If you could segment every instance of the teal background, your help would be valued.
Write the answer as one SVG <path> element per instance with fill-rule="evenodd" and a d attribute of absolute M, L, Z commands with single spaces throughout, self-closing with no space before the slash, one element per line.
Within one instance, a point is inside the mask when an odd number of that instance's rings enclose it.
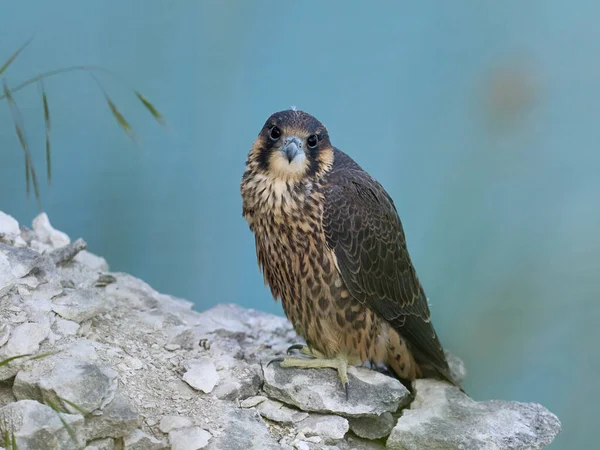
<path fill-rule="evenodd" d="M 465 360 L 470 373 L 465 387 L 476 400 L 499 398 L 543 403 L 560 417 L 564 428 L 551 449 L 590 449 L 598 447 L 600 279 L 600 125 L 600 2 L 543 0 L 497 2 L 480 0 L 360 3 L 360 8 L 347 2 L 203 1 L 0 1 L 0 62 L 33 35 L 34 41 L 3 75 L 12 86 L 42 71 L 78 64 L 98 65 L 114 71 L 146 95 L 167 118 L 169 129 L 160 128 L 123 83 L 101 73 L 98 78 L 140 137 L 141 147 L 134 146 L 115 122 L 96 83 L 86 73 L 68 73 L 45 80 L 51 110 L 54 180 L 50 190 L 43 184 L 42 202 L 54 225 L 74 237 L 84 236 L 91 250 L 106 257 L 113 270 L 131 272 L 161 291 L 192 300 L 199 311 L 225 301 L 283 314 L 263 284 L 256 264 L 253 238 L 242 217 L 239 184 L 247 152 L 269 114 L 294 105 L 315 115 L 328 127 L 334 144 L 348 153 L 383 184 L 395 200 L 403 220 L 411 254 L 432 305 L 434 323 L 446 347 Z M 35 202 L 25 200 L 23 157 L 6 102 L 0 102 L 0 209 L 28 225 L 37 212 Z M 39 88 L 35 85 L 16 93 L 40 178 L 44 172 L 44 127 Z"/>

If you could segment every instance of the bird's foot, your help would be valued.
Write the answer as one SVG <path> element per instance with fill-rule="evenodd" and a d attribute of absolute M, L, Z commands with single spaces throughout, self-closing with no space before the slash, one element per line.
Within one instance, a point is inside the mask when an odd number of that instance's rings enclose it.
<path fill-rule="evenodd" d="M 317 351 L 313 350 L 311 350 L 308 346 L 301 344 L 294 344 L 287 349 L 286 354 L 291 355 L 294 351 L 298 350 L 301 355 L 305 355 L 305 356 L 313 358 L 317 358 L 321 356 Z"/>
<path fill-rule="evenodd" d="M 349 382 L 347 372 L 347 363 L 345 359 L 339 358 L 334 358 L 330 359 L 326 358 L 314 357 L 315 352 L 314 351 L 310 353 L 313 358 L 299 358 L 295 357 L 277 358 L 269 362 L 267 366 L 274 362 L 280 362 L 280 367 L 291 367 L 307 369 L 310 368 L 328 368 L 335 369 L 345 390 L 346 400 L 349 398 Z"/>

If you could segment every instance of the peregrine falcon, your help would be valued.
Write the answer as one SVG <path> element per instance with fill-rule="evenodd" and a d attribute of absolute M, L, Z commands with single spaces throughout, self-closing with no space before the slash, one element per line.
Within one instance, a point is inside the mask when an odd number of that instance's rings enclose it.
<path fill-rule="evenodd" d="M 427 299 L 410 259 L 401 222 L 392 199 L 380 184 L 347 155 L 332 145 L 325 125 L 307 113 L 293 109 L 275 113 L 267 120 L 250 150 L 241 184 L 243 215 L 255 237 L 258 263 L 275 299 L 281 299 L 284 311 L 297 333 L 305 339 L 307 346 L 291 346 L 305 356 L 280 358 L 282 367 L 331 368 L 336 369 L 348 395 L 347 366 L 367 362 L 386 365 L 404 382 L 421 377 L 441 378 L 459 386 L 451 373 L 442 347 L 431 322 Z"/>

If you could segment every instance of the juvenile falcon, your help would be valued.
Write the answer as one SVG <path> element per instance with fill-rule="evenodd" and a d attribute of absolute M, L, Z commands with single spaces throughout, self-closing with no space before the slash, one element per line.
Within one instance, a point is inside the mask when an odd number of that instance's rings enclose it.
<path fill-rule="evenodd" d="M 289 357 L 282 360 L 281 367 L 326 368 L 336 369 L 348 395 L 347 366 L 368 361 L 389 366 L 402 380 L 412 380 L 418 377 L 439 377 L 458 385 L 451 375 L 442 347 L 432 325 L 427 300 L 410 259 L 402 226 L 393 201 L 381 185 L 346 154 L 331 145 L 326 127 L 314 117 L 302 111 L 288 110 L 275 113 L 267 120 L 250 150 L 241 184 L 244 216 L 254 234 L 259 265 L 275 299 L 280 298 L 286 315 L 308 345 L 300 350 L 306 357 Z"/>

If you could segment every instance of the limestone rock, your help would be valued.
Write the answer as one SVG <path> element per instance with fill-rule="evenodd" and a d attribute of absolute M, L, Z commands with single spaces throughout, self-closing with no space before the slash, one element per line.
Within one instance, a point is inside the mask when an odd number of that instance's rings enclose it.
<path fill-rule="evenodd" d="M 20 246 L 26 245 L 21 236 L 19 224 L 16 219 L 1 211 L 0 212 L 0 241 L 3 241 L 8 244 L 14 244 Z"/>
<path fill-rule="evenodd" d="M 0 243 L 0 298 L 10 291 L 20 279 L 26 276 L 35 269 L 48 263 L 48 258 L 28 248 L 24 248 L 16 247 Z"/>
<path fill-rule="evenodd" d="M 50 330 L 49 325 L 37 323 L 25 323 L 16 327 L 12 332 L 10 337 L 3 350 L 3 355 L 6 357 L 10 357 L 22 355 L 34 354 L 38 352 L 40 343 L 48 337 Z"/>
<path fill-rule="evenodd" d="M 123 450 L 166 450 L 169 448 L 165 441 L 159 440 L 154 437 L 147 434 L 140 430 L 135 430 L 130 434 L 124 437 L 123 442 Z"/>
<path fill-rule="evenodd" d="M 170 440 L 172 450 L 197 450 L 206 448 L 207 445 L 212 436 L 209 432 L 200 428 L 194 427 L 185 428 L 174 430 L 169 433 L 169 442 Z"/>
<path fill-rule="evenodd" d="M 190 418 L 186 417 L 178 416 L 164 416 L 161 420 L 159 426 L 160 431 L 167 434 L 171 431 L 177 429 L 182 428 L 191 427 L 193 424 Z"/>
<path fill-rule="evenodd" d="M 99 439 L 88 442 L 88 445 L 83 450 L 115 450 L 115 443 L 114 439 L 110 438 L 103 439 Z"/>
<path fill-rule="evenodd" d="M 78 323 L 73 321 L 64 319 L 58 316 L 55 318 L 53 330 L 61 335 L 75 336 L 80 327 Z"/>
<path fill-rule="evenodd" d="M 392 414 L 388 412 L 389 413 L 384 413 L 379 416 L 356 418 L 350 418 L 350 428 L 357 436 L 368 439 L 380 439 L 389 436 L 396 422 Z"/>
<path fill-rule="evenodd" d="M 12 271 L 11 265 L 9 261 L 7 256 L 0 250 L 0 297 L 6 294 L 12 289 L 15 284 L 16 278 Z"/>
<path fill-rule="evenodd" d="M 477 450 L 540 449 L 551 443 L 562 427 L 556 416 L 538 404 L 502 401 L 475 402 L 450 384 L 435 380 L 417 380 L 414 384 L 417 395 L 410 408 L 404 411 L 387 442 L 387 447 L 394 450 L 439 449 L 470 449 Z"/>
<path fill-rule="evenodd" d="M 244 361 L 241 361 L 234 358 L 227 358 L 217 367 L 220 380 L 218 384 L 214 389 L 213 394 L 220 399 L 230 400 L 243 399 L 251 396 L 255 396 L 260 390 L 262 383 L 262 372 L 258 364 L 249 364 Z"/>
<path fill-rule="evenodd" d="M 249 408 L 257 406 L 259 404 L 267 399 L 266 397 L 262 396 L 258 395 L 260 396 L 255 396 L 244 399 L 240 404 L 241 409 L 242 408 Z"/>
<path fill-rule="evenodd" d="M 504 402 L 474 402 L 450 387 L 427 380 L 417 381 L 417 400 L 405 410 L 412 397 L 395 378 L 364 368 L 349 368 L 350 396 L 348 401 L 335 371 L 329 369 L 309 370 L 282 368 L 276 363 L 266 367 L 266 362 L 284 354 L 290 345 L 302 342 L 287 319 L 234 305 L 219 305 L 198 314 L 190 302 L 157 292 L 145 282 L 125 273 L 109 273 L 105 259 L 85 251 L 85 241 L 77 238 L 72 244 L 67 236 L 52 227 L 46 215 L 38 216 L 31 231 L 0 213 L 0 426 L 11 426 L 20 449 L 159 450 L 170 448 L 204 448 L 212 450 L 384 450 L 385 437 L 393 430 L 387 441 L 389 448 L 495 448 L 539 448 L 552 440 L 560 428 L 557 418 L 538 405 Z M 446 353 L 455 378 L 463 380 L 467 374 L 462 360 Z M 36 355 L 5 361 L 8 355 L 21 356 L 22 352 Z M 59 415 L 49 405 L 67 412 Z M 70 425 L 66 431 L 60 416 Z"/>
<path fill-rule="evenodd" d="M 86 416 L 85 431 L 87 440 L 93 439 L 110 437 L 119 438 L 129 434 L 135 430 L 140 424 L 141 418 L 137 411 L 133 408 L 129 401 L 119 394 L 116 394 L 113 400 L 100 411 Z"/>
<path fill-rule="evenodd" d="M 296 410 L 288 407 L 277 401 L 267 399 L 264 401 L 259 403 L 256 407 L 262 417 L 275 422 L 287 424 L 293 424 L 302 421 L 308 417 L 308 413 Z"/>
<path fill-rule="evenodd" d="M 265 423 L 256 412 L 250 409 L 238 409 L 229 414 L 226 426 L 218 436 L 214 436 L 206 448 L 209 450 L 236 450 L 240 449 L 249 450 L 280 450 L 280 446 L 270 433 Z"/>
<path fill-rule="evenodd" d="M 10 435 L 14 434 L 17 447 L 21 449 L 66 450 L 78 450 L 84 446 L 84 442 L 81 438 L 81 429 L 83 425 L 83 417 L 79 415 L 63 414 L 59 415 L 50 407 L 32 400 L 23 400 L 10 404 L 0 409 L 0 435 L 4 436 L 7 431 Z M 73 433 L 72 437 L 65 425 L 66 423 Z"/>
<path fill-rule="evenodd" d="M 4 324 L 0 324 L 0 347 L 4 346 L 8 341 L 10 337 L 12 328 L 11 329 L 11 325 L 7 323 L 2 323 Z"/>
<path fill-rule="evenodd" d="M 75 256 L 74 260 L 86 266 L 92 270 L 99 272 L 105 272 L 109 270 L 109 266 L 105 259 L 90 252 L 84 249 Z"/>
<path fill-rule="evenodd" d="M 326 443 L 333 443 L 344 438 L 349 429 L 349 423 L 347 419 L 340 416 L 313 414 L 301 422 L 297 424 L 297 428 L 307 437 L 314 436 L 319 436 Z"/>
<path fill-rule="evenodd" d="M 78 290 L 67 290 L 63 296 L 54 298 L 52 310 L 65 319 L 80 323 L 89 320 L 106 311 L 107 307 L 107 303 L 102 292 L 98 289 L 82 289 Z"/>
<path fill-rule="evenodd" d="M 61 355 L 55 355 L 27 362 L 27 367 L 19 371 L 14 382 L 13 391 L 18 400 L 31 399 L 40 401 L 49 400 L 58 405 L 64 404 L 65 409 L 74 413 L 82 410 L 89 413 L 102 408 L 113 398 L 116 387 L 116 374 L 113 370 L 102 368 L 90 362 L 71 357 L 65 357 Z M 61 399 L 67 400 L 78 407 L 76 408 Z"/>
<path fill-rule="evenodd" d="M 349 399 L 346 400 L 345 392 L 337 374 L 334 370 L 282 368 L 275 362 L 264 369 L 264 390 L 269 396 L 304 410 L 329 414 L 333 413 L 347 417 L 354 417 L 377 416 L 386 412 L 394 412 L 409 401 L 410 393 L 398 380 L 375 371 L 364 368 L 349 367 L 348 372 L 350 391 Z"/>
<path fill-rule="evenodd" d="M 186 366 L 188 369 L 182 379 L 192 387 L 205 393 L 210 393 L 212 391 L 219 381 L 219 375 L 213 362 L 208 360 L 195 360 L 186 362 Z"/>
<path fill-rule="evenodd" d="M 10 383 L 6 382 L 0 382 L 0 408 L 1 408 L 17 400 L 12 391 L 12 387 Z M 0 441 L 1 443 L 1 438 Z"/>
<path fill-rule="evenodd" d="M 37 236 L 38 240 L 42 243 L 50 246 L 53 248 L 57 248 L 62 247 L 70 243 L 68 235 L 53 228 L 46 213 L 42 213 L 33 220 L 33 229 Z"/>

